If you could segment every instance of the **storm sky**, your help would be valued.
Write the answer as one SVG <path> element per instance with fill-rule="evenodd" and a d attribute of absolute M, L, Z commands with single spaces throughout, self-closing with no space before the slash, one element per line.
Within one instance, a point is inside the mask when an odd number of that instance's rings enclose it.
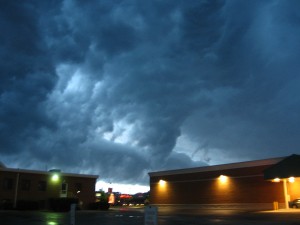
<path fill-rule="evenodd" d="M 300 0 L 217 1 L 173 0 L 166 1 L 114 0 L 85 1 L 77 0 L 10 0 L 0 2 L 0 57 L 0 159 L 7 167 L 44 170 L 58 168 L 65 172 L 85 173 L 99 175 L 101 180 L 110 182 L 148 185 L 148 172 L 162 170 L 220 164 L 300 154 L 300 74 Z"/>

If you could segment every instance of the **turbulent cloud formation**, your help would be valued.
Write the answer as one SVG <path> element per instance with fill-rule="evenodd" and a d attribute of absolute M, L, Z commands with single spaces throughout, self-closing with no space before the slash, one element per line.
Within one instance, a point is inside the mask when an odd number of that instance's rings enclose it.
<path fill-rule="evenodd" d="M 299 136 L 300 132 L 299 58 L 300 54 L 300 24 L 299 1 L 155 1 L 78 1 L 74 0 L 32 1 L 12 1 L 0 2 L 1 53 L 0 112 L 0 160 L 10 167 L 41 169 L 60 168 L 64 171 L 97 174 L 103 179 L 112 182 L 148 184 L 148 171 L 190 167 L 282 156 L 300 152 Z"/>

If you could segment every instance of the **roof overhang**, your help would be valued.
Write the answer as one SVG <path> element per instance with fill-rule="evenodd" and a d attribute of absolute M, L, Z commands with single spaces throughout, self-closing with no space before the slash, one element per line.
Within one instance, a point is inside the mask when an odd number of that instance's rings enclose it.
<path fill-rule="evenodd" d="M 274 165 L 264 170 L 264 179 L 269 180 L 276 179 L 274 178 L 279 178 L 283 179 L 291 177 L 300 177 L 300 155 L 293 154 L 293 155 L 287 157 L 282 160 Z"/>

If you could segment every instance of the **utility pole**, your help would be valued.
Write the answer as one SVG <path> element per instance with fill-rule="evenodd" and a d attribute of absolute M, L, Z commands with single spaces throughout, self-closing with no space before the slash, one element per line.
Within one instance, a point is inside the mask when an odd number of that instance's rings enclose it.
<path fill-rule="evenodd" d="M 15 192 L 14 199 L 14 204 L 13 206 L 16 210 L 17 206 L 17 203 L 18 193 L 19 179 L 20 173 L 19 172 L 17 173 L 16 182 Z"/>

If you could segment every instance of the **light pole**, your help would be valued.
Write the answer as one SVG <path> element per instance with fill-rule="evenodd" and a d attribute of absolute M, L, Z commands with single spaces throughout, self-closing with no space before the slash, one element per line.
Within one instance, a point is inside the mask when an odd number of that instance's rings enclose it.
<path fill-rule="evenodd" d="M 16 210 L 17 204 L 18 193 L 19 179 L 20 173 L 19 172 L 17 173 L 16 182 L 15 192 L 14 199 L 14 204 L 13 206 Z"/>

